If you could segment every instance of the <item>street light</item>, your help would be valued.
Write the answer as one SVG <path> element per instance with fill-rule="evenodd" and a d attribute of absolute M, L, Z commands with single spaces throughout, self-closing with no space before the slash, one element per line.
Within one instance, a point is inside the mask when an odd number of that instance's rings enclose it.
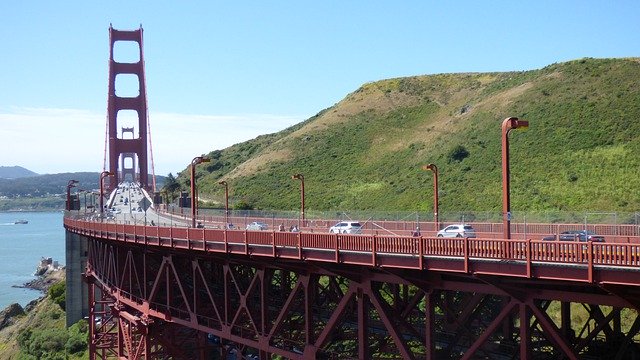
<path fill-rule="evenodd" d="M 95 212 L 96 198 L 100 194 L 97 192 L 91 191 L 90 194 L 90 206 L 91 212 Z"/>
<path fill-rule="evenodd" d="M 87 211 L 87 194 L 88 190 L 84 189 L 78 189 L 78 193 L 83 193 L 84 197 L 84 201 L 85 215 Z"/>
<path fill-rule="evenodd" d="M 111 172 L 107 171 L 103 171 L 100 175 L 100 179 L 99 183 L 100 187 L 100 213 L 102 214 L 104 211 L 104 178 L 108 176 L 112 176 L 115 175 Z"/>
<path fill-rule="evenodd" d="M 67 199 L 66 210 L 69 211 L 72 209 L 71 202 L 70 192 L 71 188 L 76 186 L 75 184 L 79 183 L 79 181 L 75 180 L 70 180 L 68 181 L 67 190 Z"/>
<path fill-rule="evenodd" d="M 196 192 L 195 166 L 201 163 L 208 162 L 211 160 L 202 156 L 197 156 L 192 160 L 191 165 L 190 174 L 191 172 L 191 201 L 192 223 L 192 227 L 196 228 L 196 215 L 197 211 L 196 209 L 197 205 Z"/>
<path fill-rule="evenodd" d="M 509 146 L 508 135 L 511 130 L 521 128 L 526 129 L 529 125 L 528 121 L 520 120 L 515 117 L 511 117 L 504 120 L 502 124 L 502 176 L 503 198 L 503 231 L 505 239 L 511 239 L 510 223 L 511 219 L 510 202 L 510 178 L 509 155 Z"/>
<path fill-rule="evenodd" d="M 423 166 L 423 170 L 429 170 L 433 172 L 434 178 L 434 187 L 433 185 L 434 191 L 434 219 L 435 231 L 439 231 L 439 223 L 438 212 L 439 208 L 438 193 L 438 170 L 436 164 L 430 164 Z"/>
<path fill-rule="evenodd" d="M 226 229 L 229 223 L 228 220 L 228 183 L 225 181 L 220 181 L 217 183 L 225 187 L 225 227 Z"/>
<path fill-rule="evenodd" d="M 304 177 L 303 175 L 298 173 L 292 176 L 292 179 L 297 179 L 301 181 L 301 224 L 299 221 L 299 227 L 300 227 L 304 226 L 305 220 L 305 214 L 304 216 L 305 208 L 305 198 L 304 181 Z"/>

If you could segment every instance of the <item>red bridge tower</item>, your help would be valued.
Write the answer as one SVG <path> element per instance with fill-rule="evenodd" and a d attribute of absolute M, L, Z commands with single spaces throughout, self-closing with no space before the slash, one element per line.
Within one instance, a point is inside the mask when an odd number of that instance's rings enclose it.
<path fill-rule="evenodd" d="M 146 90 L 144 71 L 143 42 L 143 30 L 141 26 L 138 30 L 128 31 L 116 30 L 109 26 L 110 40 L 109 84 L 108 95 L 108 127 L 109 171 L 114 174 L 109 186 L 111 189 L 128 175 L 132 177 L 131 181 L 139 181 L 144 188 L 149 188 L 148 174 L 147 147 L 147 113 Z M 134 42 L 138 44 L 139 57 L 137 62 L 117 62 L 114 58 L 114 46 L 118 41 L 125 42 Z M 118 121 L 121 110 L 134 110 L 137 114 L 137 137 L 132 128 L 127 128 L 134 136 L 130 139 L 125 139 L 122 135 L 118 136 Z M 118 96 L 116 87 L 120 75 L 137 75 L 138 85 L 138 95 L 131 97 Z M 121 159 L 122 169 L 118 168 Z"/>

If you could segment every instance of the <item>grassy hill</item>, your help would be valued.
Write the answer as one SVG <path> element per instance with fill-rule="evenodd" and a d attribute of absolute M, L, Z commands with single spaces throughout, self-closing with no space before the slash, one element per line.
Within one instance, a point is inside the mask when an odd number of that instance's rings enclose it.
<path fill-rule="evenodd" d="M 82 320 L 67 329 L 65 325 L 65 312 L 60 305 L 64 300 L 65 285 L 64 280 L 64 273 L 57 275 L 62 276 L 62 280 L 49 289 L 47 296 L 38 300 L 35 305 L 23 314 L 11 319 L 10 324 L 0 330 L 0 360 L 34 360 L 38 359 L 47 360 L 80 360 L 89 358 L 87 342 L 88 338 L 88 325 L 86 320 Z"/>
<path fill-rule="evenodd" d="M 501 122 L 513 115 L 531 122 L 529 130 L 510 133 L 512 210 L 517 211 L 603 211 L 632 212 L 640 209 L 640 83 L 640 59 L 584 59 L 551 65 L 539 70 L 499 73 L 444 74 L 391 79 L 365 84 L 338 103 L 301 123 L 278 133 L 267 135 L 208 154 L 213 162 L 198 166 L 197 173 L 200 198 L 218 205 L 223 202 L 223 189 L 217 182 L 224 179 L 229 183 L 231 203 L 259 209 L 297 209 L 299 205 L 299 182 L 291 180 L 292 173 L 305 174 L 306 205 L 309 210 L 342 210 L 432 211 L 432 174 L 420 169 L 423 164 L 434 163 L 439 169 L 441 212 L 468 211 L 501 212 Z M 189 189 L 188 167 L 176 179 L 183 189 Z"/>

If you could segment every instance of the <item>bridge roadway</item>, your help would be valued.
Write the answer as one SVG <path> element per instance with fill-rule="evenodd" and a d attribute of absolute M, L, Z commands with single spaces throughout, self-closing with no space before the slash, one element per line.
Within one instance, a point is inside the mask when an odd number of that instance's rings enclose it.
<path fill-rule="evenodd" d="M 85 236 L 107 240 L 207 253 L 212 252 L 281 259 L 292 259 L 385 268 L 393 268 L 514 277 L 561 280 L 590 283 L 636 286 L 640 286 L 640 244 L 602 243 L 587 242 L 456 238 L 410 237 L 316 233 L 296 233 L 272 231 L 254 231 L 141 225 L 66 218 L 65 225 L 68 230 Z"/>
<path fill-rule="evenodd" d="M 486 342 L 507 314 L 523 317 L 532 312 L 540 325 L 516 331 L 522 337 L 532 332 L 543 330 L 557 352 L 568 358 L 580 358 L 589 346 L 571 341 L 571 336 L 563 337 L 541 309 L 544 305 L 534 305 L 534 298 L 605 305 L 620 308 L 638 309 L 640 284 L 640 244 L 520 240 L 451 238 L 334 234 L 310 232 L 253 231 L 187 227 L 191 220 L 156 212 L 152 206 L 145 212 L 136 206 L 147 193 L 132 184 L 118 187 L 111 197 L 109 208 L 116 211 L 108 219 L 68 214 L 63 222 L 68 231 L 89 239 L 89 261 L 86 271 L 91 283 L 100 287 L 113 303 L 110 313 L 117 314 L 121 334 L 127 323 L 149 326 L 153 321 L 176 324 L 231 341 L 238 346 L 259 350 L 259 355 L 276 354 L 290 358 L 318 357 L 321 347 L 328 355 L 329 330 L 347 305 L 336 299 L 335 309 L 322 320 L 326 329 L 310 330 L 316 334 L 288 345 L 284 335 L 275 336 L 292 304 L 291 299 L 280 301 L 282 307 L 272 328 L 246 324 L 256 322 L 248 304 L 253 285 L 238 291 L 239 310 L 224 309 L 224 313 L 235 314 L 234 318 L 196 310 L 197 271 L 203 272 L 205 258 L 224 264 L 224 302 L 226 306 L 238 300 L 227 294 L 227 278 L 242 275 L 227 262 L 233 262 L 254 268 L 243 281 L 235 277 L 234 282 L 258 282 L 265 266 L 299 273 L 298 283 L 315 271 L 322 276 L 332 273 L 354 278 L 369 277 L 377 282 L 411 284 L 428 289 L 423 299 L 427 304 L 435 289 L 489 294 L 511 297 L 502 306 L 503 310 L 477 339 L 462 345 L 462 358 L 471 358 L 484 347 L 484 357 L 491 352 L 480 341 Z M 407 325 L 402 329 L 390 319 L 388 305 L 380 305 L 380 295 L 371 290 L 354 289 L 349 285 L 338 294 L 367 297 L 379 313 L 378 325 L 368 327 L 371 337 L 378 327 L 386 328 L 387 340 L 393 344 L 391 352 L 403 358 L 432 358 L 446 349 L 449 356 L 455 357 L 455 352 L 442 337 L 424 334 L 424 328 L 416 335 Z M 136 358 L 144 342 L 130 332 L 122 335 L 127 341 L 120 345 L 129 358 Z M 407 340 L 416 336 L 423 338 L 423 350 L 414 353 Z M 518 352 L 521 358 L 528 358 L 533 350 L 528 342 L 521 342 Z M 155 263 L 155 273 L 133 268 L 142 264 Z M 358 346 L 357 358 L 370 353 L 361 339 Z M 131 276 L 144 276 L 151 285 L 134 284 Z M 176 259 L 185 256 L 193 263 L 181 269 Z M 366 337 L 362 329 L 345 330 L 343 325 L 343 331 Z M 96 340 L 93 344 L 94 350 L 111 346 Z M 212 290 L 204 286 L 205 297 L 213 302 Z M 599 327 L 603 329 L 606 315 L 590 315 L 601 320 Z M 108 316 L 107 312 L 96 310 L 91 317 Z M 182 272 L 193 273 L 190 280 L 180 279 Z M 170 295 L 172 286 L 177 288 L 183 295 Z M 288 297 L 295 297 L 296 287 L 292 285 Z M 144 353 L 149 357 L 153 352 L 149 344 Z M 198 349 L 203 353 L 206 341 L 201 341 Z M 264 293 L 260 298 L 262 302 L 270 302 Z M 527 286 L 535 290 L 535 295 L 527 293 Z M 252 320 L 238 321 L 240 316 L 247 316 Z M 270 311 L 262 307 L 263 316 Z M 91 328 L 98 335 L 101 329 Z M 446 294 L 438 301 L 446 301 Z M 193 297 L 184 294 L 193 291 Z M 626 334 L 632 340 L 635 334 Z"/>
<path fill-rule="evenodd" d="M 425 236 L 418 237 L 377 234 L 367 235 L 334 234 L 314 232 L 299 232 L 227 230 L 222 223 L 212 228 L 190 228 L 191 219 L 158 211 L 152 206 L 145 210 L 141 206 L 143 199 L 151 204 L 151 197 L 136 183 L 121 183 L 110 195 L 108 205 L 111 214 L 106 222 L 91 216 L 84 220 L 82 215 L 77 219 L 65 219 L 65 226 L 87 236 L 139 244 L 207 252 L 216 252 L 263 257 L 340 263 L 364 266 L 397 268 L 546 279 L 556 279 L 580 282 L 636 286 L 640 286 L 640 243 L 634 239 L 634 243 L 519 240 L 510 240 L 491 238 L 441 238 Z"/>

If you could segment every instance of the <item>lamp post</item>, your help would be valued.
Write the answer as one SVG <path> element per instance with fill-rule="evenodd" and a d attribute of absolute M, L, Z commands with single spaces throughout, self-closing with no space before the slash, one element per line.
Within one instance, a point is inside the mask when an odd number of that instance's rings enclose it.
<path fill-rule="evenodd" d="M 78 193 L 83 193 L 84 197 L 84 203 L 85 215 L 87 211 L 87 194 L 88 190 L 82 189 L 78 189 Z"/>
<path fill-rule="evenodd" d="M 71 199 L 70 194 L 71 188 L 76 186 L 75 184 L 79 183 L 79 181 L 75 180 L 70 180 L 68 181 L 67 190 L 67 195 L 66 200 L 67 198 L 66 210 L 69 211 L 70 211 L 72 207 L 71 204 Z"/>
<path fill-rule="evenodd" d="M 228 212 L 229 214 L 228 207 L 228 183 L 225 181 L 220 181 L 217 183 L 225 187 L 225 227 L 226 229 L 229 223 L 228 220 Z"/>
<path fill-rule="evenodd" d="M 201 163 L 208 162 L 211 160 L 202 156 L 197 156 L 192 160 L 191 165 L 190 174 L 191 172 L 191 201 L 192 223 L 192 227 L 196 227 L 197 202 L 196 195 L 196 187 L 195 170 L 195 166 Z"/>
<path fill-rule="evenodd" d="M 299 173 L 292 176 L 292 179 L 295 179 L 300 180 L 301 184 L 301 213 L 300 211 L 301 217 L 300 215 L 301 220 L 299 223 L 299 227 L 300 227 L 304 226 L 305 220 L 305 214 L 304 216 L 305 208 L 305 199 L 304 180 L 304 176 Z"/>
<path fill-rule="evenodd" d="M 90 204 L 91 212 L 95 212 L 96 198 L 99 194 L 99 193 L 92 191 L 90 193 L 91 197 L 90 198 Z"/>
<path fill-rule="evenodd" d="M 511 238 L 510 224 L 511 220 L 510 201 L 510 178 L 509 155 L 509 144 L 508 135 L 511 130 L 521 128 L 526 129 L 529 125 L 528 121 L 520 120 L 515 117 L 511 117 L 504 120 L 502 124 L 502 176 L 503 198 L 503 231 L 505 240 Z"/>
<path fill-rule="evenodd" d="M 435 231 L 439 231 L 439 220 L 438 215 L 439 211 L 438 184 L 438 170 L 436 164 L 430 164 L 423 166 L 423 170 L 429 170 L 433 172 L 434 178 L 434 186 L 433 184 L 434 190 L 434 221 Z"/>
<path fill-rule="evenodd" d="M 104 178 L 108 176 L 112 176 L 115 175 L 111 172 L 107 171 L 103 171 L 100 175 L 99 186 L 100 184 L 100 203 L 99 201 L 100 209 L 100 210 L 101 215 L 104 211 Z"/>

